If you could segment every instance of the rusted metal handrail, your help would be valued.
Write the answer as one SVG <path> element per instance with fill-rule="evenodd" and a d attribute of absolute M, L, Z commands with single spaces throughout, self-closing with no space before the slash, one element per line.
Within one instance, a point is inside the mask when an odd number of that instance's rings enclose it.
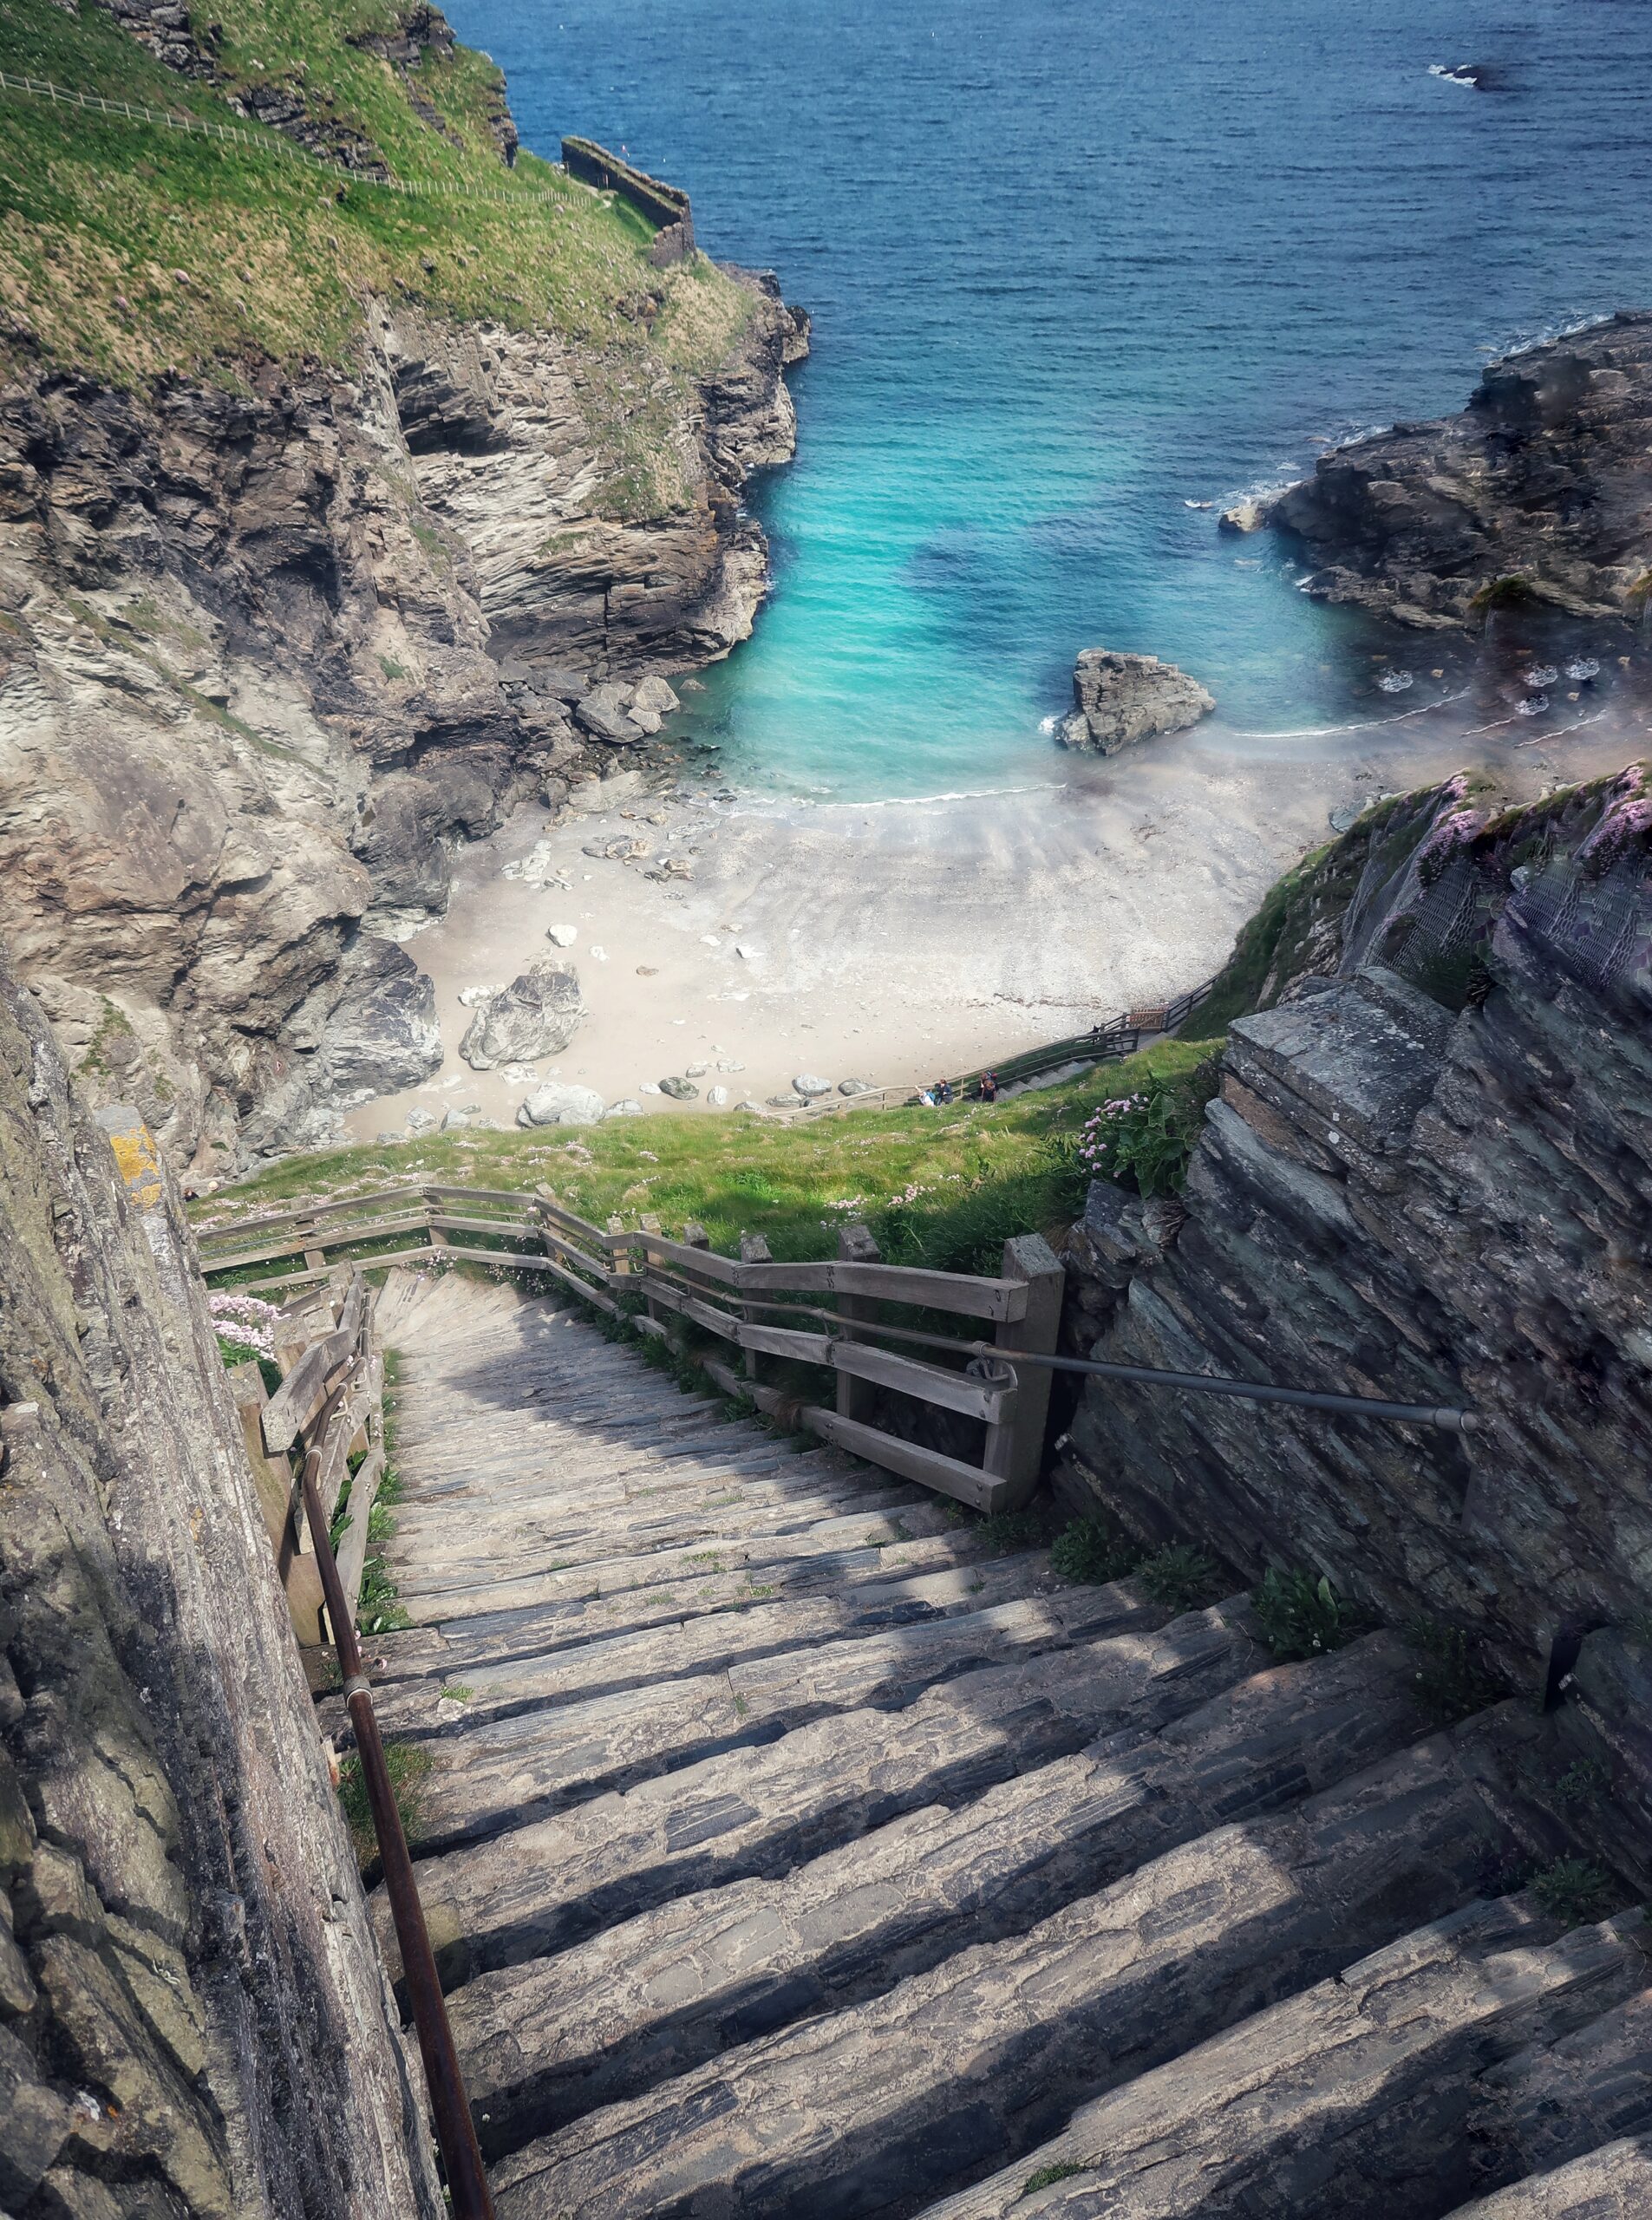
<path fill-rule="evenodd" d="M 330 1429 L 337 1421 L 351 1373 L 361 1363 L 370 1328 L 370 1309 L 363 1312 L 357 1347 L 343 1369 L 304 1456 L 301 1486 L 328 1615 L 332 1629 L 406 1982 L 409 2006 L 420 2047 L 436 2135 L 456 2220 L 493 2220 L 493 2208 L 432 1949 L 349 1605 L 336 1567 L 317 1482 Z"/>

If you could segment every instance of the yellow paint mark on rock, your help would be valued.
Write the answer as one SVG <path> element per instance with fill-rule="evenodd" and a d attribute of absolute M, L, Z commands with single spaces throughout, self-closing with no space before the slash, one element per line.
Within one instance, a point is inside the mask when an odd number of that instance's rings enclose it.
<path fill-rule="evenodd" d="M 131 1128 L 110 1133 L 109 1138 L 118 1166 L 134 1202 L 143 1211 L 153 1207 L 161 1198 L 162 1186 L 155 1144 L 146 1126 L 140 1122 Z"/>

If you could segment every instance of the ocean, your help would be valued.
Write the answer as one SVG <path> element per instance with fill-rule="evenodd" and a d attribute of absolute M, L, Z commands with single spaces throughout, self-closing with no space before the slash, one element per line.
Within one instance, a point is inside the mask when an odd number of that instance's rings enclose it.
<path fill-rule="evenodd" d="M 450 0 L 454 27 L 505 68 L 524 142 L 554 159 L 564 131 L 593 136 L 691 193 L 700 243 L 716 258 L 773 269 L 814 319 L 814 356 L 792 377 L 801 423 L 798 460 L 752 489 L 773 547 L 776 585 L 751 641 L 711 674 L 679 725 L 708 743 L 734 784 L 780 794 L 865 800 L 1028 787 L 1063 775 L 1048 721 L 1068 706 L 1074 654 L 1093 644 L 1161 655 L 1198 675 L 1237 734 L 1365 726 L 1385 712 L 1369 628 L 1301 595 L 1288 554 L 1264 534 L 1237 541 L 1215 529 L 1223 505 L 1306 473 L 1324 445 L 1378 425 L 1459 408 L 1485 359 L 1623 306 L 1652 306 L 1645 211 L 1652 193 L 1652 7 L 1644 0 L 1390 0 L 1379 10 L 1313 0 L 1242 8 L 1199 0 Z M 1499 89 L 1480 92 L 1430 72 L 1461 62 L 1491 65 Z M 1419 675 L 1407 709 L 1453 682 Z"/>

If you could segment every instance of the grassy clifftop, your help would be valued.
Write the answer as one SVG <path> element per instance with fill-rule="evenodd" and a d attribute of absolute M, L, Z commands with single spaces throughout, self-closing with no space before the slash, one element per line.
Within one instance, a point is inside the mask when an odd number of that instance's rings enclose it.
<path fill-rule="evenodd" d="M 443 316 L 557 332 L 694 377 L 725 357 L 750 313 L 749 296 L 702 259 L 663 273 L 645 261 L 650 235 L 639 219 L 526 151 L 507 168 L 496 134 L 503 81 L 485 56 L 429 44 L 410 62 L 388 59 L 402 26 L 389 0 L 213 0 L 211 76 L 178 75 L 85 0 L 77 16 L 49 0 L 0 0 L 0 68 L 68 88 L 247 130 L 264 143 L 255 148 L 0 92 L 0 347 L 14 364 L 88 370 L 114 382 L 142 382 L 165 371 L 226 377 L 249 355 L 349 365 L 369 294 L 408 300 Z M 304 154 L 284 134 L 237 112 L 274 99 L 299 103 L 321 135 L 408 181 L 442 189 L 415 199 Z"/>

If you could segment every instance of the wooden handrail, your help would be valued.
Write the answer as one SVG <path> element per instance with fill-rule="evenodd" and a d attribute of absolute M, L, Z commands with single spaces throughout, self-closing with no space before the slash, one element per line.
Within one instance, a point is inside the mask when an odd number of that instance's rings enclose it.
<path fill-rule="evenodd" d="M 350 1394 L 351 1383 L 371 1368 L 371 1307 L 360 1270 L 352 1274 L 342 1317 L 350 1321 L 348 1368 L 307 1435 L 301 1488 L 380 1858 L 453 2210 L 460 2220 L 493 2220 L 493 2207 L 376 1717 L 355 1624 L 355 1611 L 331 1549 L 326 1479 L 330 1468 L 342 1466 L 357 1421 Z M 343 1338 L 343 1320 L 330 1341 Z"/>
<path fill-rule="evenodd" d="M 743 1351 L 748 1381 L 761 1359 L 797 1361 L 838 1376 L 837 1409 L 819 1429 L 865 1456 L 987 1511 L 1022 1500 L 1035 1478 L 1048 1382 L 1028 1386 L 1008 1366 L 990 1378 L 967 1368 L 982 1346 L 899 1326 L 878 1315 L 884 1305 L 988 1322 L 1002 1343 L 1011 1333 L 1030 1346 L 1054 1346 L 1055 1322 L 1041 1286 L 1061 1270 L 1042 1244 L 1031 1268 L 1009 1244 L 1000 1276 L 972 1276 L 883 1263 L 868 1236 L 835 1259 L 777 1263 L 757 1242 L 739 1259 L 650 1229 L 604 1231 L 570 1211 L 545 1187 L 534 1193 L 412 1184 L 218 1231 L 202 1268 L 214 1273 L 303 1256 L 306 1268 L 251 1283 L 261 1290 L 286 1293 L 330 1279 L 330 1252 L 356 1250 L 357 1274 L 397 1264 L 474 1263 L 553 1277 L 581 1300 L 615 1316 L 624 1296 L 638 1299 L 637 1329 L 669 1337 L 689 1324 Z M 890 1391 L 984 1427 L 982 1467 L 885 1433 L 876 1423 L 878 1390 Z M 305 1356 L 265 1424 L 271 1448 L 291 1441 L 300 1423 L 293 1406 L 311 1413 L 330 1388 L 348 1340 L 340 1329 Z M 397 1234 L 422 1232 L 423 1242 L 363 1256 L 361 1250 Z M 501 1235 L 514 1246 L 480 1248 L 464 1235 Z M 342 1477 L 330 1462 L 317 1475 L 325 1498 Z M 836 1423 L 854 1421 L 853 1444 Z"/>

